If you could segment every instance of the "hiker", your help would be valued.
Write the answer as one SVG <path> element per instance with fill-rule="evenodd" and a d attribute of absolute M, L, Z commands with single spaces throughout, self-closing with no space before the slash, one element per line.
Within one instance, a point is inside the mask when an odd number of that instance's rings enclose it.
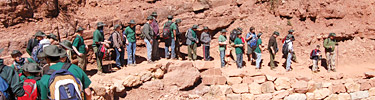
<path fill-rule="evenodd" d="M 175 23 L 172 24 L 172 26 L 175 26 L 175 29 L 172 30 L 175 31 L 176 36 L 175 39 L 176 39 L 175 44 L 175 48 L 176 58 L 180 59 L 181 60 L 185 59 L 184 58 L 182 54 L 181 53 L 180 48 L 182 44 L 179 43 L 182 41 L 182 35 L 179 29 L 179 24 L 183 21 L 180 19 L 176 19 Z"/>
<path fill-rule="evenodd" d="M 226 56 L 230 57 L 228 56 L 232 55 L 233 59 L 234 62 L 238 61 L 235 59 L 237 59 L 235 51 L 235 47 L 234 42 L 237 37 L 237 33 L 240 31 L 237 29 L 233 29 L 230 34 L 229 37 L 229 44 L 230 44 L 228 48 L 230 50 L 228 51 Z"/>
<path fill-rule="evenodd" d="M 271 36 L 269 40 L 268 47 L 267 47 L 270 54 L 270 64 L 271 70 L 275 69 L 276 67 L 274 62 L 275 56 L 278 51 L 278 47 L 276 39 L 279 35 L 279 32 L 275 31 L 274 32 L 272 36 Z"/>
<path fill-rule="evenodd" d="M 131 24 L 127 27 L 126 28 L 124 32 L 125 33 L 125 37 L 126 37 L 128 41 L 126 42 L 127 48 L 128 59 L 128 63 L 127 64 L 131 66 L 135 66 L 136 64 L 135 54 L 136 50 L 136 35 L 135 30 L 136 30 L 135 28 L 136 24 L 134 20 L 129 20 L 131 21 L 127 24 Z"/>
<path fill-rule="evenodd" d="M 74 40 L 73 39 L 72 47 L 74 51 L 77 55 L 78 61 L 78 65 L 81 69 L 85 71 L 86 69 L 87 61 L 87 57 L 86 59 L 87 55 L 88 47 L 89 46 L 85 45 L 84 40 L 82 36 L 83 32 L 85 29 L 81 27 L 79 27 L 76 32 L 76 36 Z"/>
<path fill-rule="evenodd" d="M 319 61 L 322 57 L 321 56 L 321 51 L 319 50 L 320 48 L 319 44 L 318 46 L 317 44 L 316 48 L 311 51 L 310 55 L 310 59 L 311 59 L 313 64 L 312 69 L 313 72 L 316 73 L 318 72 L 318 65 Z"/>
<path fill-rule="evenodd" d="M 260 69 L 261 64 L 260 63 L 262 58 L 261 57 L 261 53 L 264 46 L 263 46 L 261 37 L 262 35 L 261 31 L 260 33 L 257 34 L 256 49 L 255 48 L 254 52 L 256 55 L 256 69 Z"/>
<path fill-rule="evenodd" d="M 243 64 L 243 45 L 244 47 L 243 43 L 244 44 L 241 38 L 242 38 L 242 35 L 240 31 L 237 32 L 237 37 L 234 42 L 236 55 L 237 59 L 237 68 L 241 69 L 243 65 L 242 62 Z"/>
<path fill-rule="evenodd" d="M 257 46 L 256 47 L 257 43 L 257 36 L 255 32 L 255 28 L 254 27 L 250 27 L 249 31 L 251 32 L 247 33 L 246 37 L 247 47 L 247 54 L 246 54 L 248 58 L 248 62 L 249 61 L 253 62 L 253 58 L 255 58 L 254 51 L 255 50 Z"/>
<path fill-rule="evenodd" d="M 0 92 L 4 94 L 6 98 L 5 100 L 15 100 L 15 96 L 20 97 L 24 95 L 25 93 L 25 92 L 22 86 L 23 86 L 23 83 L 20 81 L 18 73 L 12 68 L 5 65 L 4 64 L 4 60 L 0 58 Z M 0 49 L 0 56 L 1 54 L 4 49 Z"/>
<path fill-rule="evenodd" d="M 102 69 L 102 57 L 99 56 L 99 54 L 100 50 L 103 45 L 109 45 L 103 40 L 105 40 L 104 36 L 104 32 L 103 30 L 105 25 L 107 25 L 102 22 L 98 22 L 97 24 L 97 28 L 93 33 L 93 44 L 92 44 L 94 52 L 96 56 L 96 60 L 97 64 L 98 74 L 102 74 L 103 70 Z"/>
<path fill-rule="evenodd" d="M 25 95 L 16 99 L 20 100 L 40 100 L 36 98 L 38 98 L 37 81 L 38 83 L 41 77 L 42 68 L 37 64 L 35 63 L 27 63 L 22 66 L 24 71 L 23 72 L 20 76 L 21 83 L 22 81 L 23 83 L 23 88 L 25 92 Z"/>
<path fill-rule="evenodd" d="M 172 26 L 173 25 L 172 18 L 173 20 L 173 16 L 172 15 L 168 15 L 167 19 L 169 20 L 165 23 L 164 22 L 163 29 L 163 35 L 161 35 L 162 39 L 163 37 L 165 41 L 165 59 L 169 59 L 167 58 L 171 57 L 171 59 L 174 59 L 176 55 L 175 52 L 175 40 L 176 32 L 174 32 L 176 28 L 175 29 L 176 25 Z M 171 49 L 171 53 L 169 53 L 169 46 Z"/>
<path fill-rule="evenodd" d="M 222 68 L 225 67 L 225 57 L 224 59 L 225 55 L 225 51 L 227 44 L 228 41 L 227 40 L 226 34 L 227 30 L 226 29 L 222 29 L 221 32 L 221 34 L 218 39 L 219 45 L 220 56 L 221 66 Z"/>
<path fill-rule="evenodd" d="M 121 69 L 121 68 L 124 64 L 122 63 L 126 62 L 124 60 L 124 55 L 125 57 L 124 52 L 125 52 L 123 40 L 124 39 L 122 34 L 121 33 L 121 25 L 115 25 L 114 28 L 114 32 L 112 33 L 113 41 L 114 42 L 113 45 L 114 48 L 116 53 L 116 64 L 117 68 Z"/>
<path fill-rule="evenodd" d="M 47 35 L 47 39 L 49 39 L 49 41 L 50 41 L 52 45 L 58 45 L 58 37 L 52 33 L 51 33 Z"/>
<path fill-rule="evenodd" d="M 74 63 L 72 56 L 73 51 L 74 52 L 72 47 L 72 43 L 70 41 L 66 40 L 65 40 L 60 43 L 58 44 L 68 53 L 64 56 L 66 56 L 66 58 L 62 60 L 65 60 L 61 62 L 64 62 L 70 63 L 77 64 L 79 63 L 77 62 L 78 63 Z"/>
<path fill-rule="evenodd" d="M 44 39 L 40 41 L 38 45 L 33 48 L 32 53 L 32 57 L 35 62 L 39 64 L 41 63 L 41 59 L 40 61 L 37 56 L 40 52 L 43 52 L 43 48 L 52 44 L 51 43 L 48 39 Z"/>
<path fill-rule="evenodd" d="M 32 52 L 33 48 L 39 44 L 39 41 L 43 40 L 45 36 L 45 34 L 43 32 L 39 31 L 38 30 L 34 36 L 33 34 L 34 38 L 33 38 L 28 41 L 26 50 L 29 55 L 32 56 Z"/>
<path fill-rule="evenodd" d="M 152 49 L 153 40 L 154 32 L 150 24 L 152 23 L 153 19 L 153 17 L 152 16 L 148 16 L 146 20 L 148 21 L 144 24 L 142 31 L 142 35 L 144 39 L 145 44 L 146 42 L 147 54 L 147 62 L 149 63 L 153 63 L 152 56 L 153 47 Z"/>
<path fill-rule="evenodd" d="M 334 38 L 335 38 L 336 34 L 334 33 L 329 33 L 329 35 L 327 39 L 325 39 L 323 45 L 325 49 L 325 52 L 328 64 L 327 69 L 328 67 L 328 72 L 332 71 L 335 72 L 336 72 L 335 65 L 335 59 L 336 55 L 335 50 L 336 45 L 338 45 L 338 44 Z"/>
<path fill-rule="evenodd" d="M 284 45 L 288 48 L 287 49 L 286 53 L 287 51 L 286 55 L 287 53 L 286 65 L 286 70 L 287 72 L 291 71 L 291 64 L 292 56 L 294 52 L 293 45 L 293 41 L 295 40 L 293 40 L 291 35 L 288 35 L 283 45 Z M 284 49 L 283 47 L 283 52 L 285 52 Z"/>
<path fill-rule="evenodd" d="M 203 26 L 203 31 L 201 35 L 200 39 L 203 45 L 203 50 L 204 60 L 206 61 L 210 61 L 211 59 L 210 54 L 210 50 L 209 52 L 210 47 L 211 37 L 208 31 L 209 31 L 207 26 L 205 26 L 204 28 Z"/>
<path fill-rule="evenodd" d="M 186 43 L 188 46 L 188 59 L 191 60 L 195 61 L 197 58 L 196 51 L 197 45 L 199 42 L 198 38 L 197 37 L 196 30 L 197 32 L 198 25 L 193 25 L 193 27 L 189 29 L 188 30 L 186 36 L 187 36 Z"/>
<path fill-rule="evenodd" d="M 157 19 L 157 12 L 152 12 L 151 16 L 153 17 L 153 20 L 151 24 L 150 24 L 152 28 L 154 33 L 153 37 L 152 50 L 152 59 L 154 60 L 158 60 L 160 56 L 159 55 L 159 42 L 158 40 L 160 35 L 159 34 L 159 27 Z"/>
<path fill-rule="evenodd" d="M 293 34 L 294 30 L 291 29 L 288 31 L 288 35 L 286 36 L 285 37 L 282 41 L 283 45 L 285 41 L 288 36 L 291 37 L 292 42 L 293 41 L 295 41 L 294 35 Z M 297 59 L 295 53 L 293 53 L 292 56 L 292 60 L 293 62 L 297 62 Z"/>
<path fill-rule="evenodd" d="M 41 78 L 37 84 L 38 89 L 42 100 L 49 99 L 71 99 L 62 96 L 60 97 L 56 97 L 62 95 L 66 95 L 69 93 L 59 91 L 73 91 L 69 94 L 74 98 L 83 99 L 87 100 L 91 100 L 91 92 L 89 88 L 88 87 L 91 83 L 91 81 L 83 70 L 76 65 L 68 63 L 64 63 L 60 62 L 60 56 L 66 54 L 65 50 L 54 45 L 53 45 L 45 47 L 44 54 L 45 54 L 47 63 L 51 65 L 45 69 L 48 69 Z M 65 90 L 60 90 L 61 88 L 54 88 L 57 87 L 63 87 L 60 85 L 65 85 L 64 87 L 66 86 L 66 88 L 63 88 Z M 74 84 L 82 84 L 80 85 L 72 85 Z M 77 94 L 72 94 L 72 93 L 76 93 Z"/>
<path fill-rule="evenodd" d="M 13 68 L 16 72 L 21 73 L 22 73 L 22 66 L 26 63 L 35 63 L 35 61 L 33 59 L 29 58 L 22 58 L 22 53 L 18 50 L 13 50 L 11 54 L 11 58 L 12 57 L 14 61 L 11 66 L 11 68 Z"/>

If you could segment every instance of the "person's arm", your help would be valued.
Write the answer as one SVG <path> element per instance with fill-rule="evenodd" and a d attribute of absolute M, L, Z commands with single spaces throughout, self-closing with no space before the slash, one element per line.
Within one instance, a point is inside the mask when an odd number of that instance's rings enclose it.
<path fill-rule="evenodd" d="M 325 39 L 323 45 L 324 48 L 327 49 L 332 47 L 330 45 L 329 47 L 328 40 L 328 39 Z"/>
<path fill-rule="evenodd" d="M 126 40 L 127 38 L 127 33 L 129 32 L 126 32 L 130 29 L 129 28 L 125 28 L 125 31 L 123 31 L 123 35 Z M 125 41 L 125 44 L 128 45 L 128 41 Z"/>
<path fill-rule="evenodd" d="M 31 56 L 32 54 L 32 50 L 29 49 L 33 47 L 30 46 L 32 46 L 32 42 L 33 41 L 29 40 L 27 46 L 26 52 Z"/>
<path fill-rule="evenodd" d="M 118 41 L 118 38 L 121 38 L 119 37 L 118 36 L 117 33 L 112 33 L 113 40 L 113 44 L 114 48 L 116 48 L 120 51 L 121 51 L 120 48 L 120 43 L 118 43 L 122 41 Z"/>
<path fill-rule="evenodd" d="M 189 31 L 187 38 L 188 39 L 194 42 L 195 42 L 195 38 L 193 38 L 191 30 L 187 30 Z"/>
<path fill-rule="evenodd" d="M 252 38 L 248 33 L 245 40 L 248 41 Z"/>
<path fill-rule="evenodd" d="M 142 30 L 147 40 L 151 40 L 152 39 L 150 35 L 150 31 L 151 33 L 150 29 L 150 25 L 149 24 L 145 24 Z"/>
<path fill-rule="evenodd" d="M 74 51 L 78 56 L 82 56 L 82 55 L 78 50 L 77 48 L 80 40 L 76 37 L 73 41 L 72 47 Z"/>
<path fill-rule="evenodd" d="M 200 40 L 202 43 L 206 43 L 207 41 L 205 39 L 205 35 L 207 34 L 203 33 L 200 38 Z"/>

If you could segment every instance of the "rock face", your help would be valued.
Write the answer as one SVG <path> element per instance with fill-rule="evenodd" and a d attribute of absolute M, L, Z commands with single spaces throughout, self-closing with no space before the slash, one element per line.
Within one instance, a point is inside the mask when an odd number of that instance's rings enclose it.
<path fill-rule="evenodd" d="M 375 72 L 366 72 L 364 73 L 366 77 L 367 78 L 371 78 L 375 77 Z"/>
<path fill-rule="evenodd" d="M 278 91 L 284 89 L 289 89 L 291 84 L 290 85 L 289 78 L 284 77 L 280 77 L 276 79 L 274 83 L 275 83 L 275 87 L 277 91 L 278 89 Z"/>
<path fill-rule="evenodd" d="M 184 62 L 187 63 L 191 63 L 189 64 L 179 64 L 182 66 L 175 66 L 177 67 L 172 70 L 169 70 L 167 74 L 166 73 L 163 80 L 165 84 L 171 85 L 175 85 L 179 87 L 179 89 L 184 89 L 194 85 L 195 82 L 199 79 L 200 75 L 198 69 L 192 66 L 191 62 Z"/>

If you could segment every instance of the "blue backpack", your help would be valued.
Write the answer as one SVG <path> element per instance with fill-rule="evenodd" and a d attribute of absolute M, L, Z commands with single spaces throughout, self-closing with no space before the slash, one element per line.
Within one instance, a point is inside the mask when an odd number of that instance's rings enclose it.
<path fill-rule="evenodd" d="M 35 62 L 39 64 L 40 62 L 40 61 L 37 56 L 39 56 L 37 55 L 41 52 L 43 52 L 43 46 L 45 45 L 40 44 L 38 45 L 33 48 L 32 55 L 33 60 L 35 60 Z"/>
<path fill-rule="evenodd" d="M 70 63 L 64 63 L 63 67 L 59 70 L 55 71 L 57 70 L 50 69 L 48 70 L 47 75 L 51 75 L 49 80 L 49 84 L 48 86 L 50 91 L 48 94 L 49 99 L 54 100 L 83 100 L 84 98 L 83 87 L 82 82 L 71 73 L 68 70 L 71 65 Z"/>
<path fill-rule="evenodd" d="M 9 87 L 9 85 L 1 76 L 0 79 L 0 100 L 6 100 L 8 98 L 8 94 L 7 91 Z M 0 65 L 0 73 L 2 70 L 4 66 L 5 68 L 5 65 Z"/>
<path fill-rule="evenodd" d="M 258 39 L 256 35 L 251 33 L 248 34 L 251 34 L 252 37 L 249 42 L 250 42 L 250 48 L 253 50 L 255 50 L 257 46 L 257 41 Z"/>

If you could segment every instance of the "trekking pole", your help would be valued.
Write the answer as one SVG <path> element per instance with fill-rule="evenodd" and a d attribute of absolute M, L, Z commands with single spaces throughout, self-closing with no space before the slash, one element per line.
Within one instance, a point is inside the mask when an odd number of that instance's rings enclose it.
<path fill-rule="evenodd" d="M 61 42 L 61 39 L 59 31 L 59 27 L 57 25 L 56 30 L 57 28 L 58 41 L 59 42 Z"/>
<path fill-rule="evenodd" d="M 337 52 L 336 61 L 336 67 L 337 69 L 339 62 L 339 58 L 338 60 L 339 56 L 339 47 L 338 49 L 339 45 L 337 45 L 336 49 L 337 47 L 337 51 L 335 52 Z"/>

